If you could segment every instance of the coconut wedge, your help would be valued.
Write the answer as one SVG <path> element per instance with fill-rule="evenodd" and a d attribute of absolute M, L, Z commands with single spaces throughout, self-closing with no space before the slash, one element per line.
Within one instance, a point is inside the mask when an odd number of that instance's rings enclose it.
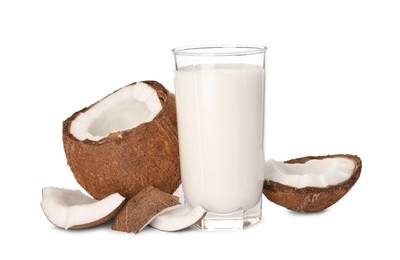
<path fill-rule="evenodd" d="M 65 229 L 83 229 L 99 225 L 111 219 L 123 206 L 125 198 L 117 193 L 111 195 L 99 201 L 96 200 L 87 196 L 80 191 L 54 187 L 46 187 L 42 189 L 42 199 L 41 206 L 45 215 L 51 223 L 58 227 Z"/>
<path fill-rule="evenodd" d="M 361 159 L 357 155 L 340 154 L 335 155 L 319 156 L 309 156 L 290 160 L 283 162 L 271 160 L 266 161 L 265 168 L 265 179 L 263 193 L 270 201 L 294 211 L 313 212 L 319 212 L 333 205 L 345 195 L 353 186 L 360 176 L 362 165 Z"/>
<path fill-rule="evenodd" d="M 156 81 L 144 81 L 131 84 L 117 90 L 94 104 L 75 113 L 63 122 L 63 141 L 67 162 L 77 181 L 86 191 L 96 199 L 100 199 L 117 192 L 128 199 L 131 198 L 150 185 L 170 194 L 176 190 L 180 183 L 180 176 L 177 129 L 175 101 L 175 96 Z"/>
<path fill-rule="evenodd" d="M 189 208 L 181 205 L 177 205 L 166 209 L 161 212 L 150 222 L 150 226 L 159 230 L 164 231 L 176 231 L 184 229 L 189 227 L 193 225 L 204 217 L 207 211 L 202 207 L 198 206 L 194 208 Z"/>
<path fill-rule="evenodd" d="M 165 209 L 179 204 L 179 199 L 175 196 L 168 193 L 163 192 L 157 189 L 152 186 L 149 186 L 140 192 L 134 197 L 127 201 L 125 205 L 117 215 L 112 225 L 113 230 L 131 233 L 132 232 L 136 234 L 140 232 L 144 228 L 161 212 Z"/>

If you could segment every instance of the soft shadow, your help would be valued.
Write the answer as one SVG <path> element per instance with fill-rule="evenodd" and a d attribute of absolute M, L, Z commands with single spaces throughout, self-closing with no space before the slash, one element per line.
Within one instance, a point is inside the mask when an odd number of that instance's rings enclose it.
<path fill-rule="evenodd" d="M 68 229 L 66 230 L 62 228 L 57 227 L 53 225 L 52 228 L 53 230 L 63 232 L 67 232 L 78 233 L 92 231 L 109 230 L 111 230 L 111 226 L 113 221 L 113 219 L 99 225 L 97 225 L 93 227 L 81 229 Z"/>
<path fill-rule="evenodd" d="M 154 228 L 149 225 L 143 230 L 140 232 L 161 232 L 165 234 L 167 233 L 171 234 L 175 234 L 190 233 L 198 231 L 197 227 L 191 226 L 187 228 L 175 231 L 165 231 L 159 230 L 155 228 Z"/>
<path fill-rule="evenodd" d="M 113 219 L 110 220 L 104 223 L 93 227 L 82 229 L 68 229 L 66 230 L 52 225 L 52 229 L 57 232 L 67 232 L 76 234 L 85 233 L 91 231 L 91 232 L 96 231 L 94 232 L 104 231 L 112 233 L 121 233 L 135 235 L 157 232 L 160 232 L 166 234 L 175 234 L 190 233 L 199 231 L 197 227 L 191 226 L 187 228 L 181 230 L 175 231 L 164 231 L 158 230 L 154 228 L 149 225 L 147 226 L 137 234 L 131 233 L 123 232 L 112 230 L 111 226 L 112 226 Z"/>
<path fill-rule="evenodd" d="M 319 216 L 327 214 L 330 210 L 329 208 L 324 210 L 323 210 L 319 212 L 309 212 L 295 211 L 286 209 L 287 213 L 287 214 L 292 215 L 298 217 L 304 217 Z"/>

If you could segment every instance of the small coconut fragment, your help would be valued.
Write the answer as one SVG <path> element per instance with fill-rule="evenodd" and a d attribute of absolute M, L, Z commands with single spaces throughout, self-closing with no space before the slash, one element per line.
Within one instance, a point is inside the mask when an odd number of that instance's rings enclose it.
<path fill-rule="evenodd" d="M 184 204 L 185 203 L 184 198 L 184 196 L 182 184 L 180 184 L 178 188 L 176 190 L 172 195 L 173 195 L 179 198 L 179 200 L 180 204 Z"/>
<path fill-rule="evenodd" d="M 130 199 L 116 216 L 114 221 L 112 225 L 112 229 L 118 231 L 138 233 L 152 221 L 156 215 L 165 209 L 179 204 L 179 199 L 175 196 L 168 193 L 163 192 L 153 186 L 149 186 L 140 192 L 134 197 Z"/>
<path fill-rule="evenodd" d="M 265 179 L 263 193 L 270 201 L 294 211 L 311 212 L 319 212 L 333 205 L 345 195 L 353 186 L 360 176 L 362 165 L 361 159 L 357 155 L 341 154 L 336 155 L 318 156 L 309 156 L 290 160 L 283 162 L 271 160 L 266 161 L 265 168 Z"/>
<path fill-rule="evenodd" d="M 80 191 L 54 187 L 46 187 L 42 189 L 42 199 L 41 206 L 44 213 L 50 222 L 56 226 L 65 229 L 82 229 L 92 227 L 106 222 L 116 215 L 118 211 L 122 208 L 125 198 L 117 193 L 111 195 L 99 201 L 87 196 Z"/>
<path fill-rule="evenodd" d="M 117 192 L 128 199 L 134 196 L 149 185 L 171 194 L 176 190 L 180 183 L 180 177 L 175 96 L 159 83 L 155 81 L 144 81 L 131 84 L 117 90 L 94 104 L 75 113 L 63 122 L 63 141 L 67 162 L 78 183 L 91 195 L 97 199 L 101 199 L 113 193 Z"/>
<path fill-rule="evenodd" d="M 186 207 L 181 205 L 177 205 L 166 209 L 158 214 L 155 218 L 151 221 L 150 226 L 159 230 L 166 231 L 176 231 L 184 229 L 189 227 L 193 225 L 204 217 L 206 213 L 206 211 L 203 207 L 199 206 L 192 208 Z"/>

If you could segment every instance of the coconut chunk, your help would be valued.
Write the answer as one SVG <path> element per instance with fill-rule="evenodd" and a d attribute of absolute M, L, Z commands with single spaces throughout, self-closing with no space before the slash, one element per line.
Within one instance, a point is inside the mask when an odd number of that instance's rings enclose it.
<path fill-rule="evenodd" d="M 122 206 L 125 199 L 124 197 L 117 193 L 111 195 L 99 201 L 87 196 L 80 191 L 54 187 L 46 187 L 42 189 L 42 199 L 41 206 L 48 220 L 56 226 L 65 229 L 83 229 L 101 224 L 111 219 L 119 210 Z"/>
<path fill-rule="evenodd" d="M 179 199 L 172 195 L 161 191 L 157 189 L 152 186 L 149 186 L 140 192 L 134 197 L 129 200 L 117 215 L 112 225 L 112 229 L 118 231 L 138 233 L 145 227 L 161 212 L 165 209 L 179 204 Z"/>
<path fill-rule="evenodd" d="M 176 231 L 184 229 L 189 227 L 193 225 L 204 217 L 206 213 L 206 211 L 203 207 L 199 206 L 192 208 L 186 207 L 181 205 L 177 205 L 166 209 L 161 212 L 151 221 L 150 226 L 159 230 L 166 231 Z"/>
<path fill-rule="evenodd" d="M 275 203 L 291 210 L 307 212 L 318 212 L 331 206 L 339 200 L 351 189 L 358 179 L 360 175 L 362 165 L 361 160 L 357 155 L 341 154 L 336 155 L 318 156 L 309 156 L 290 160 L 283 162 L 272 160 L 265 161 L 265 178 L 263 192 L 266 197 L 271 201 Z"/>

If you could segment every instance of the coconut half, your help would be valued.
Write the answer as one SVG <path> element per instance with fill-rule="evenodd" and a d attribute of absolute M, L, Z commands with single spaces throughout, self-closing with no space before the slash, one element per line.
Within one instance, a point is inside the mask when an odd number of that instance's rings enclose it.
<path fill-rule="evenodd" d="M 207 212 L 203 207 L 199 206 L 192 208 L 187 207 L 180 205 L 175 206 L 171 207 L 165 209 L 161 212 L 150 222 L 150 226 L 159 230 L 164 231 L 176 231 L 184 229 L 189 227 L 193 225 L 204 217 Z"/>
<path fill-rule="evenodd" d="M 46 187 L 42 189 L 42 199 L 41 206 L 44 213 L 51 223 L 58 227 L 66 229 L 82 229 L 92 227 L 106 222 L 116 215 L 116 214 L 123 206 L 125 198 L 117 193 L 111 195 L 99 201 L 96 200 L 87 196 L 80 191 L 54 187 Z"/>
<path fill-rule="evenodd" d="M 100 199 L 117 192 L 127 198 L 131 198 L 145 188 L 151 185 L 167 193 L 173 193 L 179 185 L 180 178 L 177 127 L 175 101 L 175 96 L 156 81 L 144 81 L 131 84 L 119 89 L 96 103 L 75 113 L 63 122 L 63 142 L 68 164 L 79 184 L 91 195 L 96 199 Z"/>
<path fill-rule="evenodd" d="M 270 201 L 287 208 L 295 211 L 312 212 L 319 212 L 329 207 L 334 204 L 340 199 L 351 189 L 358 179 L 360 175 L 362 165 L 361 160 L 357 155 L 339 154 L 338 155 L 316 156 L 311 156 L 294 159 L 283 162 L 272 160 L 267 160 L 265 164 L 265 179 L 263 193 Z"/>

